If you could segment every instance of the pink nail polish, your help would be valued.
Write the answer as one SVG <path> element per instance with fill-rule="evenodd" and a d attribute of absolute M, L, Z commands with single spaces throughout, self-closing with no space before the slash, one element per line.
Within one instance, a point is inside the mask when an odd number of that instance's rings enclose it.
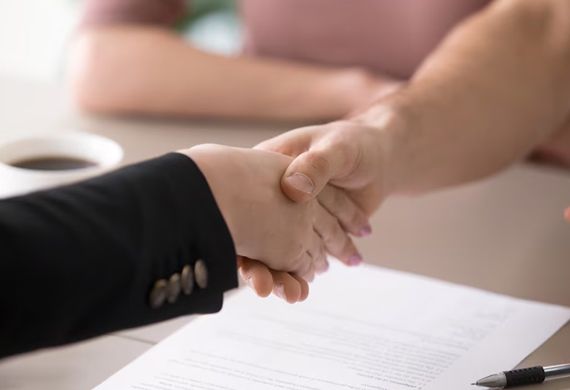
<path fill-rule="evenodd" d="M 351 266 L 356 266 L 363 262 L 361 255 L 357 254 L 355 254 L 348 259 L 348 264 Z"/>
<path fill-rule="evenodd" d="M 372 229 L 370 225 L 367 225 L 362 228 L 361 228 L 359 232 L 359 236 L 367 236 L 371 234 L 372 233 Z"/>
<path fill-rule="evenodd" d="M 275 295 L 282 299 L 286 300 L 285 292 L 284 291 L 284 286 L 280 284 L 276 285 L 275 284 L 273 291 Z"/>

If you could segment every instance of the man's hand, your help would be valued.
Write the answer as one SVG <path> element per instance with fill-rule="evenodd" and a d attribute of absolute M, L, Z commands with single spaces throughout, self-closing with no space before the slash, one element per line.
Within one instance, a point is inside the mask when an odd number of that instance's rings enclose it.
<path fill-rule="evenodd" d="M 284 192 L 290 199 L 300 202 L 316 199 L 333 215 L 337 217 L 345 231 L 357 236 L 370 234 L 370 226 L 364 217 L 368 217 L 378 208 L 385 196 L 390 185 L 384 172 L 389 144 L 383 144 L 383 131 L 377 127 L 368 126 L 357 121 L 346 120 L 317 126 L 312 126 L 296 129 L 259 144 L 255 148 L 284 154 L 295 158 L 282 177 L 281 185 Z M 355 205 L 365 214 L 355 213 Z M 327 189 L 326 184 L 333 185 Z"/>
<path fill-rule="evenodd" d="M 570 167 L 570 115 L 564 125 L 547 140 L 536 148 L 532 156 L 540 161 L 565 167 Z"/>
<path fill-rule="evenodd" d="M 342 121 L 319 126 L 312 126 L 293 130 L 257 145 L 257 149 L 268 150 L 288 155 L 295 158 L 281 179 L 281 188 L 291 199 L 301 203 L 317 200 L 323 211 L 322 220 L 327 221 L 326 226 L 333 227 L 334 233 L 323 234 L 326 250 L 350 265 L 358 265 L 363 259 L 358 253 L 348 258 L 337 255 L 344 253 L 348 255 L 352 252 L 340 248 L 353 248 L 352 243 L 342 231 L 348 232 L 355 236 L 366 236 L 372 232 L 367 218 L 380 204 L 384 196 L 386 187 L 381 170 L 384 162 L 382 141 L 382 134 L 378 129 L 363 125 L 355 121 Z M 248 259 L 241 259 L 241 275 L 260 296 L 268 296 L 274 284 L 274 280 L 282 280 L 288 276 L 283 273 L 279 275 L 262 264 Z M 278 292 L 273 288 L 274 293 L 290 301 L 299 296 L 303 296 L 305 289 L 295 286 Z"/>
<path fill-rule="evenodd" d="M 314 232 L 313 223 L 316 216 L 317 203 L 295 204 L 287 200 L 279 190 L 279 177 L 289 162 L 289 158 L 272 153 L 214 145 L 202 145 L 191 148 L 187 153 L 196 163 L 204 174 L 233 237 L 237 253 L 242 256 L 259 260 L 274 269 L 296 273 L 309 281 L 313 279 L 315 270 L 323 267 L 326 260 L 320 237 Z"/>

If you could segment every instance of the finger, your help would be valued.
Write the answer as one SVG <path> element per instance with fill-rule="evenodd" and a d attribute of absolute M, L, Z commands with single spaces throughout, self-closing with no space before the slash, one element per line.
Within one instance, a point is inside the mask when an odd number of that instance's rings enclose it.
<path fill-rule="evenodd" d="M 309 294 L 309 284 L 303 279 L 296 275 L 292 274 L 291 275 L 292 277 L 296 279 L 300 286 L 301 290 L 301 294 L 299 298 L 299 302 L 306 300 Z"/>
<path fill-rule="evenodd" d="M 570 207 L 569 207 L 565 209 L 564 216 L 567 221 L 570 222 Z"/>
<path fill-rule="evenodd" d="M 302 294 L 302 289 L 299 281 L 287 272 L 281 271 L 272 271 L 272 277 L 274 282 L 274 286 L 273 290 L 274 294 L 290 303 L 298 302 Z"/>
<path fill-rule="evenodd" d="M 347 167 L 353 167 L 356 163 L 357 156 L 351 156 L 350 148 L 341 143 L 336 144 L 324 143 L 318 148 L 311 146 L 312 149 L 297 156 L 289 166 L 284 174 L 281 182 L 282 190 L 291 200 L 299 202 L 306 201 L 312 199 L 318 195 L 329 181 L 341 176 L 347 172 Z"/>
<path fill-rule="evenodd" d="M 312 238 L 311 246 L 308 251 L 312 257 L 315 271 L 316 275 L 327 271 L 329 267 L 328 261 L 326 257 L 326 250 L 323 242 L 318 232 L 314 231 Z"/>
<path fill-rule="evenodd" d="M 330 267 L 330 265 L 328 260 L 326 256 L 326 251 L 323 245 L 323 249 L 322 251 L 324 255 L 322 257 L 317 264 L 317 261 L 315 264 L 315 273 L 317 274 L 321 274 L 327 272 Z"/>
<path fill-rule="evenodd" d="M 329 269 L 328 268 L 329 264 L 326 258 L 326 250 L 323 242 L 321 238 L 317 232 L 313 230 L 310 241 L 308 244 L 307 251 L 312 258 L 315 273 L 322 273 Z M 315 210 L 320 207 L 317 202 L 315 204 Z"/>
<path fill-rule="evenodd" d="M 258 149 L 271 151 L 295 157 L 309 149 L 313 136 L 314 130 L 317 128 L 314 126 L 310 126 L 292 130 L 258 144 L 253 149 Z"/>
<path fill-rule="evenodd" d="M 242 257 L 239 262 L 239 273 L 242 278 L 256 293 L 259 297 L 267 297 L 273 289 L 274 285 L 272 274 L 267 266 L 260 262 Z"/>
<path fill-rule="evenodd" d="M 292 273 L 294 273 L 302 278 L 308 282 L 312 282 L 314 280 L 315 272 L 315 268 L 313 260 L 313 255 L 308 253 L 310 251 L 306 251 L 301 255 L 300 267 L 296 270 Z"/>
<path fill-rule="evenodd" d="M 360 264 L 362 261 L 362 257 L 351 240 L 341 227 L 337 219 L 332 216 L 329 212 L 319 205 L 316 210 L 316 216 L 314 228 L 321 238 L 327 251 L 332 255 L 336 257 L 344 263 L 352 266 Z"/>
<path fill-rule="evenodd" d="M 331 185 L 326 185 L 318 196 L 319 203 L 332 215 L 337 218 L 343 230 L 360 237 L 371 235 L 372 229 L 365 214 L 348 195 L 344 190 Z"/>

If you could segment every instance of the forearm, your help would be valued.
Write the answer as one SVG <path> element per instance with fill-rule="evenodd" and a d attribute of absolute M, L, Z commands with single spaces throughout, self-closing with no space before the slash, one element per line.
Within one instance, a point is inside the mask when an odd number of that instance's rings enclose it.
<path fill-rule="evenodd" d="M 298 64 L 283 61 L 242 57 L 225 57 L 206 53 L 194 48 L 175 34 L 160 28 L 130 26 L 116 26 L 87 30 L 80 33 L 73 46 L 71 58 L 70 76 L 73 94 L 79 105 L 89 111 L 120 114 L 127 113 L 140 113 L 158 115 L 195 116 L 296 120 L 337 118 L 347 114 L 358 105 L 367 103 L 380 83 L 376 79 L 362 71 L 353 69 L 343 70 Z"/>
<path fill-rule="evenodd" d="M 388 122 L 382 135 L 390 145 L 388 181 L 393 192 L 420 192 L 472 180 L 493 173 L 526 154 L 535 146 L 556 132 L 568 116 L 570 108 L 570 3 L 565 0 L 526 1 L 522 0 L 498 0 L 491 7 L 467 21 L 457 28 L 418 71 L 406 89 L 379 103 L 376 107 L 357 119 L 366 123 Z"/>
<path fill-rule="evenodd" d="M 206 182 L 195 164 L 185 156 L 172 154 L 78 184 L 1 201 L 0 208 L 0 283 L 3 292 L 21 290 L 17 299 L 0 299 L 0 357 L 48 346 L 62 344 L 129 327 L 138 326 L 184 314 L 216 311 L 220 309 L 224 291 L 237 286 L 235 258 L 233 242 Z M 190 295 L 180 292 L 173 301 L 152 307 L 157 301 L 148 296 L 158 279 L 167 280 L 186 266 L 193 267 L 199 257 L 208 267 L 208 285 L 204 288 L 195 287 Z"/>

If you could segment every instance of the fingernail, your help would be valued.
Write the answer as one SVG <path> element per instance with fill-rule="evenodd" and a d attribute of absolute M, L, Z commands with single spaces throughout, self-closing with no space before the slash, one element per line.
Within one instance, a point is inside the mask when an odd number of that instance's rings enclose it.
<path fill-rule="evenodd" d="M 315 186 L 312 180 L 307 176 L 301 173 L 294 173 L 286 178 L 286 181 L 294 188 L 304 193 L 308 194 L 312 194 L 314 190 Z"/>
<path fill-rule="evenodd" d="M 360 254 L 354 254 L 356 255 L 352 255 L 348 260 L 348 264 L 351 266 L 356 266 L 363 262 L 363 260 Z"/>
<path fill-rule="evenodd" d="M 279 284 L 274 286 L 274 294 L 283 299 L 286 300 L 285 292 L 284 291 L 284 286 L 281 284 Z"/>
<path fill-rule="evenodd" d="M 240 267 L 239 269 L 239 273 L 241 277 L 244 281 L 247 281 L 252 278 L 251 274 L 247 273 L 245 273 L 243 268 Z"/>
<path fill-rule="evenodd" d="M 328 261 L 327 263 L 324 263 L 317 268 L 316 272 L 317 274 L 321 274 L 327 271 L 328 271 L 329 267 Z"/>
<path fill-rule="evenodd" d="M 252 276 L 248 274 L 247 276 L 242 275 L 242 277 L 245 283 L 251 288 L 255 290 L 255 285 L 254 287 Z"/>
<path fill-rule="evenodd" d="M 367 225 L 362 228 L 361 228 L 359 232 L 359 236 L 367 236 L 371 234 L 372 233 L 372 229 L 370 225 Z"/>

